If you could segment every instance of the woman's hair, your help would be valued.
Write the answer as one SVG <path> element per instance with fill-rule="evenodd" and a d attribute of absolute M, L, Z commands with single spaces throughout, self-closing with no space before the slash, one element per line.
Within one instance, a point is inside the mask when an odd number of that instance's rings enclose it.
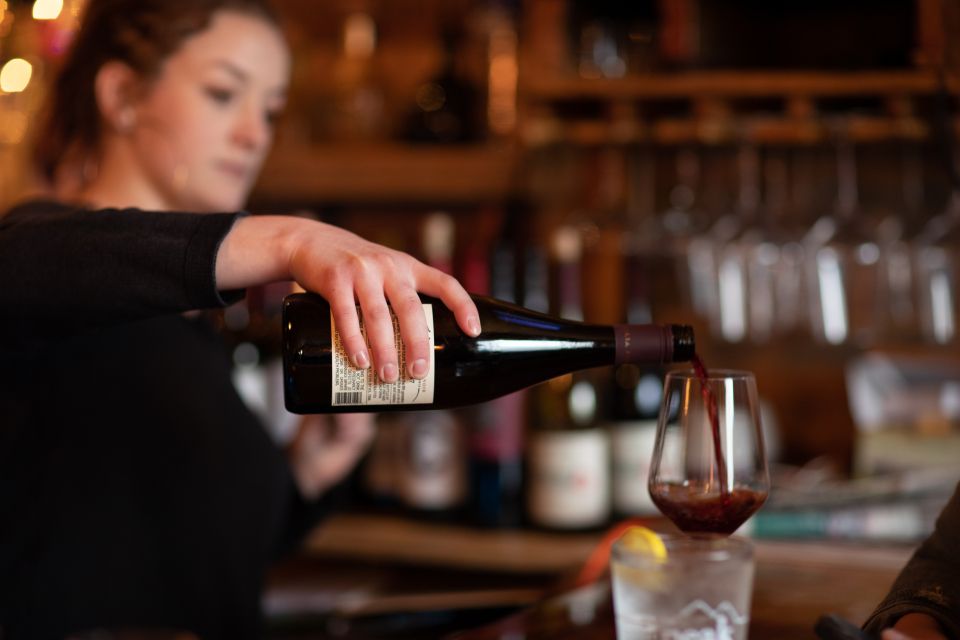
<path fill-rule="evenodd" d="M 227 10 L 252 14 L 279 26 L 279 19 L 268 0 L 89 0 L 81 25 L 51 90 L 35 153 L 38 167 L 45 177 L 53 181 L 62 162 L 68 159 L 83 164 L 98 150 L 102 124 L 94 88 L 96 76 L 102 66 L 109 61 L 122 61 L 147 82 L 158 75 L 164 62 L 189 37 L 206 29 L 216 11 Z"/>

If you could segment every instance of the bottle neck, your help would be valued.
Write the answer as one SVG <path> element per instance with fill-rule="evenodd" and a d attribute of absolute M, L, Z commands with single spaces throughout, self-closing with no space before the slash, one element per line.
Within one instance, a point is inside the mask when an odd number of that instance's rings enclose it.
<path fill-rule="evenodd" d="M 614 325 L 616 356 L 615 364 L 664 364 L 691 360 L 695 354 L 695 346 L 692 328 L 688 326 L 644 324 L 640 325 Z"/>

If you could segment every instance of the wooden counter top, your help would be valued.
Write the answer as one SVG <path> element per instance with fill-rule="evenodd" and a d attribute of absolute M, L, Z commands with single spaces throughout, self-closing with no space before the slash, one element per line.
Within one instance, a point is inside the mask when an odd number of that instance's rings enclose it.
<path fill-rule="evenodd" d="M 470 585 L 441 584 L 432 579 L 415 586 L 404 580 L 369 591 L 352 606 L 332 605 L 340 616 L 362 616 L 381 611 L 420 610 L 434 606 L 480 609 L 496 605 L 528 606 L 547 595 L 550 583 L 570 579 L 603 535 L 599 533 L 564 534 L 525 530 L 512 531 L 480 530 L 462 526 L 427 523 L 376 515 L 344 514 L 334 516 L 310 535 L 303 549 L 307 557 L 367 567 L 398 566 L 426 574 L 446 571 L 469 576 Z M 812 629 L 818 616 L 833 612 L 860 625 L 883 597 L 914 549 L 909 547 L 817 542 L 776 542 L 755 541 L 757 562 L 750 638 L 756 640 L 815 639 Z M 500 639 L 506 632 L 524 632 L 526 640 L 553 638 L 614 638 L 612 610 L 608 603 L 599 605 L 594 619 L 586 625 L 574 625 L 559 608 L 536 606 L 503 621 L 463 634 L 462 640 Z M 669 529 L 667 522 L 653 521 L 654 528 Z M 357 569 L 346 573 L 354 580 L 358 579 Z"/>

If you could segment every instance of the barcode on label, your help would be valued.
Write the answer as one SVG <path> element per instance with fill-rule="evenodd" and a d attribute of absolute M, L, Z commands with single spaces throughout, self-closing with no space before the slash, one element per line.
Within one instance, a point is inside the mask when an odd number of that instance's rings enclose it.
<path fill-rule="evenodd" d="M 356 392 L 336 392 L 335 395 L 334 406 L 350 405 L 357 405 L 362 403 L 362 392 L 358 391 Z"/>

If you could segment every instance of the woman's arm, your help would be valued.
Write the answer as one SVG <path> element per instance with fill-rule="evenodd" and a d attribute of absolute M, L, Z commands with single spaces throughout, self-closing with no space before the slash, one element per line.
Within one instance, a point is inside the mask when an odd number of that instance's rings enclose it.
<path fill-rule="evenodd" d="M 863 627 L 870 633 L 879 636 L 881 631 L 890 628 L 915 640 L 930 640 L 944 638 L 960 638 L 960 484 L 939 516 L 933 533 L 919 548 L 898 576 L 886 598 L 880 603 Z"/>
<path fill-rule="evenodd" d="M 355 304 L 360 303 L 368 322 L 374 365 L 385 380 L 398 378 L 392 327 L 386 305 L 389 300 L 399 319 L 403 340 L 410 352 L 411 376 L 424 378 L 429 357 L 425 319 L 416 291 L 438 297 L 451 309 L 466 332 L 476 336 L 480 329 L 476 307 L 456 280 L 406 255 L 363 240 L 341 229 L 310 220 L 283 216 L 243 217 L 238 214 L 198 214 L 109 209 L 90 210 L 49 202 L 35 202 L 15 209 L 0 219 L 0 330 L 18 337 L 14 342 L 0 343 L 0 357 L 23 355 L 67 332 L 108 326 L 151 316 L 221 306 L 241 297 L 244 287 L 290 278 L 329 300 L 353 362 L 365 368 L 371 364 L 359 327 Z"/>
<path fill-rule="evenodd" d="M 0 330 L 17 339 L 0 343 L 0 352 L 25 352 L 71 332 L 110 326 L 127 321 L 190 310 L 223 306 L 242 297 L 243 292 L 218 292 L 213 274 L 218 247 L 240 214 L 197 214 L 110 209 L 90 210 L 49 202 L 32 202 L 13 210 L 0 219 Z"/>
<path fill-rule="evenodd" d="M 395 381 L 399 376 L 392 324 L 387 305 L 391 305 L 398 318 L 403 341 L 408 351 L 409 375 L 418 379 L 426 376 L 430 357 L 426 321 L 417 291 L 439 298 L 453 312 L 464 331 L 473 337 L 480 333 L 479 315 L 470 297 L 455 279 L 404 254 L 367 241 L 342 229 L 311 220 L 280 216 L 264 216 L 239 219 L 222 242 L 216 259 L 216 282 L 220 290 L 237 289 L 278 280 L 293 279 L 307 290 L 320 294 L 328 301 L 352 364 L 365 369 L 371 364 L 356 312 L 356 304 L 360 304 L 367 324 L 373 363 L 379 376 L 386 381 Z"/>

